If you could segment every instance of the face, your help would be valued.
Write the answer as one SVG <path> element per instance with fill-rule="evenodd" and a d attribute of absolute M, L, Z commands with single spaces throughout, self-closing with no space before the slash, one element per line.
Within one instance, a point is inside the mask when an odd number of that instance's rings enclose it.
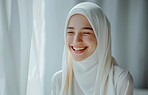
<path fill-rule="evenodd" d="M 70 18 L 67 26 L 66 37 L 66 42 L 67 46 L 71 53 L 74 60 L 79 61 L 81 61 L 85 59 L 91 55 L 95 50 L 97 46 L 97 40 L 93 30 L 89 22 L 85 16 L 78 14 L 74 14 L 76 15 L 71 16 L 71 18 Z"/>

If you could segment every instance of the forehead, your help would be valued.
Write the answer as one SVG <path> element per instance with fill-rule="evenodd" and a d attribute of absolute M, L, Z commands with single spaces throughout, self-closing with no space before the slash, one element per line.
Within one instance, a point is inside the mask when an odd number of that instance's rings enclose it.
<path fill-rule="evenodd" d="M 69 19 L 68 24 L 68 26 L 78 25 L 91 26 L 88 20 L 84 15 L 80 14 L 76 14 L 72 15 Z"/>

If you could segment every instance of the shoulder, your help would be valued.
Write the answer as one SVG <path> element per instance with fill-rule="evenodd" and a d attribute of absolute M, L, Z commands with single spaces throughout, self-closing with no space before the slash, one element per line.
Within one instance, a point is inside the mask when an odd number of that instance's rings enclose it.
<path fill-rule="evenodd" d="M 114 78 L 117 79 L 131 80 L 133 80 L 132 76 L 131 76 L 130 72 L 116 65 L 114 67 Z"/>
<path fill-rule="evenodd" d="M 61 81 L 62 77 L 62 70 L 58 71 L 55 73 L 54 74 L 52 77 L 52 82 L 54 82 Z"/>
<path fill-rule="evenodd" d="M 62 77 L 62 70 L 55 72 L 53 76 L 52 75 L 52 80 L 56 80 Z"/>
<path fill-rule="evenodd" d="M 52 77 L 52 85 L 56 87 L 58 87 L 56 86 L 60 87 L 62 83 L 62 70 L 58 71 L 55 73 L 54 74 Z"/>
<path fill-rule="evenodd" d="M 124 91 L 124 94 L 127 90 L 129 93 L 132 93 L 133 85 L 133 79 L 129 71 L 126 70 L 116 65 L 114 67 L 114 79 L 115 87 L 118 93 L 120 91 L 121 94 L 121 91 Z"/>
<path fill-rule="evenodd" d="M 51 95 L 59 95 L 60 91 L 61 84 L 62 78 L 62 70 L 59 71 L 53 74 L 55 75 L 52 76 L 51 89 Z"/>
<path fill-rule="evenodd" d="M 114 80 L 115 82 L 122 81 L 128 81 L 132 82 L 133 80 L 132 76 L 131 76 L 130 72 L 116 65 L 114 67 Z"/>

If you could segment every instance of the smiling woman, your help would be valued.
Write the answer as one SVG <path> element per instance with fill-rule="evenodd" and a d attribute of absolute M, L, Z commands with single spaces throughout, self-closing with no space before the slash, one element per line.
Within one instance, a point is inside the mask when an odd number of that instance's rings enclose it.
<path fill-rule="evenodd" d="M 111 50 L 110 29 L 110 24 L 108 20 L 102 10 L 99 6 L 93 3 L 88 2 L 84 2 L 77 5 L 72 8 L 69 13 L 67 17 L 66 24 L 65 23 L 64 40 L 65 42 L 63 56 L 62 66 L 62 70 L 55 73 L 52 78 L 52 95 L 133 95 L 133 80 L 129 72 L 123 69 L 118 66 L 115 60 L 111 55 Z"/>

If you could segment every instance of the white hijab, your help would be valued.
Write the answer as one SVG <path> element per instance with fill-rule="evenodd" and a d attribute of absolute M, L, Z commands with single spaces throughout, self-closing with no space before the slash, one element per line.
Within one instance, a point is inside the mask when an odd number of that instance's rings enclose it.
<path fill-rule="evenodd" d="M 111 50 L 110 31 L 110 26 L 109 22 L 106 17 L 101 8 L 97 5 L 93 3 L 89 2 L 84 2 L 78 4 L 71 9 L 67 17 L 65 26 L 64 37 L 65 42 L 63 55 L 62 68 L 62 85 L 60 93 L 60 95 L 72 95 L 72 81 L 75 76 L 75 78 L 79 86 L 85 95 L 115 95 L 115 89 L 113 81 L 113 59 L 111 56 Z M 66 45 L 66 31 L 68 22 L 70 17 L 75 14 L 81 14 L 85 16 L 87 18 L 91 25 L 96 36 L 97 40 L 97 47 L 93 54 L 84 60 L 82 61 L 74 61 L 72 58 L 71 54 L 68 49 Z"/>

